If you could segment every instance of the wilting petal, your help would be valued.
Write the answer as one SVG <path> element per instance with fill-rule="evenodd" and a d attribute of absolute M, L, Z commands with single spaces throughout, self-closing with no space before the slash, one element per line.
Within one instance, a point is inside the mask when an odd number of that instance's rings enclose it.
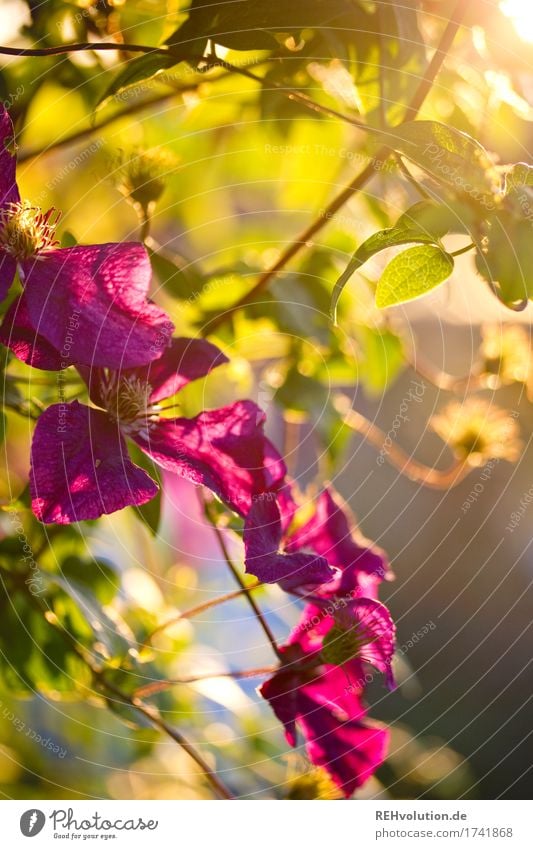
<path fill-rule="evenodd" d="M 133 436 L 138 445 L 161 466 L 182 476 L 195 483 L 207 486 L 238 513 L 245 516 L 250 507 L 253 496 L 268 489 L 267 480 L 264 464 L 265 440 L 262 429 L 264 417 L 257 405 L 250 401 L 238 401 L 233 404 L 216 410 L 203 412 L 194 418 L 161 419 L 146 432 Z"/>
<path fill-rule="evenodd" d="M 286 551 L 295 551 L 304 548 L 311 548 L 326 558 L 330 564 L 338 567 L 341 571 L 339 578 L 330 589 L 337 594 L 347 594 L 355 588 L 358 575 L 364 583 L 366 574 L 371 579 L 370 583 L 378 585 L 379 581 L 392 577 L 385 553 L 360 535 L 347 505 L 335 493 L 335 499 L 330 488 L 326 488 L 317 499 L 315 514 L 309 521 L 290 536 L 286 543 Z"/>
<path fill-rule="evenodd" d="M 0 302 L 4 300 L 14 279 L 16 271 L 16 263 L 14 258 L 9 254 L 1 250 L 0 251 Z"/>
<path fill-rule="evenodd" d="M 68 362 L 63 363 L 59 352 L 41 335 L 35 330 L 29 318 L 24 294 L 13 302 L 7 311 L 0 327 L 0 342 L 11 349 L 18 359 L 32 367 L 45 370 L 58 371 L 68 366 Z"/>
<path fill-rule="evenodd" d="M 268 700 L 277 718 L 283 723 L 287 740 L 293 748 L 297 743 L 296 729 L 298 724 L 304 737 L 307 753 L 312 763 L 325 769 L 343 792 L 348 797 L 372 775 L 384 759 L 387 740 L 386 731 L 364 723 L 365 712 L 357 696 L 347 691 L 346 680 L 339 669 L 323 669 L 314 673 L 298 671 L 297 666 L 289 664 L 264 683 L 259 691 L 264 698 Z"/>
<path fill-rule="evenodd" d="M 34 434 L 31 452 L 30 487 L 33 511 L 39 520 L 46 523 L 66 524 L 77 521 L 95 519 L 104 514 L 112 513 L 129 505 L 140 505 L 157 495 L 158 487 L 146 473 L 130 461 L 124 441 L 117 428 L 103 412 L 75 403 L 57 404 L 50 407 L 40 416 Z"/>
<path fill-rule="evenodd" d="M 22 264 L 22 268 L 29 314 L 32 322 L 61 353 L 66 352 L 73 363 L 114 368 L 127 368 L 145 364 L 161 356 L 169 343 L 173 327 L 166 313 L 145 299 L 151 279 L 151 265 L 143 245 L 132 243 L 72 247 L 49 252 Z"/>
<path fill-rule="evenodd" d="M 273 493 L 266 493 L 255 498 L 246 518 L 243 538 L 245 549 L 245 561 L 247 573 L 255 575 L 260 581 L 267 583 L 279 583 L 286 591 L 309 585 L 320 584 L 330 580 L 333 572 L 324 558 L 313 554 L 299 553 L 288 555 L 279 552 L 282 533 L 280 512 Z"/>
<path fill-rule="evenodd" d="M 152 362 L 146 367 L 136 369 L 128 374 L 134 374 L 153 388 L 149 400 L 153 403 L 172 396 L 190 382 L 205 376 L 214 368 L 228 362 L 228 358 L 215 346 L 203 339 L 175 338 L 159 359 Z"/>
<path fill-rule="evenodd" d="M 0 207 L 7 205 L 9 203 L 15 203 L 19 201 L 20 197 L 16 182 L 16 158 L 10 148 L 12 144 L 14 135 L 14 129 L 9 114 L 3 105 L 0 105 Z"/>

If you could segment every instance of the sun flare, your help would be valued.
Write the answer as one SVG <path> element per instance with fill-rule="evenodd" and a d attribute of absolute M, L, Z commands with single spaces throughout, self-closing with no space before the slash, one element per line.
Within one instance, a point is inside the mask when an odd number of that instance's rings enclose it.
<path fill-rule="evenodd" d="M 533 43 L 533 6 L 523 0 L 501 0 L 500 5 L 501 10 L 512 22 L 517 33 L 522 40 Z"/>

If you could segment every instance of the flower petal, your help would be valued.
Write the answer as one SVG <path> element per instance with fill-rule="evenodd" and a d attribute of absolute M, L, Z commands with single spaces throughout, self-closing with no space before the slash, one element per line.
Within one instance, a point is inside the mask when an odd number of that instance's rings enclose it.
<path fill-rule="evenodd" d="M 3 105 L 0 105 L 0 207 L 7 205 L 9 203 L 15 203 L 19 201 L 20 197 L 16 181 L 16 158 L 10 147 L 12 145 L 14 136 L 14 129 L 9 114 Z"/>
<path fill-rule="evenodd" d="M 270 485 L 270 478 L 264 461 L 266 440 L 262 429 L 264 416 L 256 404 L 250 401 L 238 401 L 233 404 L 216 410 L 203 412 L 194 418 L 161 419 L 147 432 L 133 437 L 140 447 L 161 466 L 180 475 L 193 482 L 207 486 L 240 515 L 245 516 L 251 505 L 253 496 L 268 489 Z"/>
<path fill-rule="evenodd" d="M 135 375 L 152 387 L 152 392 L 149 399 L 153 403 L 172 396 L 190 382 L 205 376 L 213 369 L 227 362 L 228 358 L 214 345 L 202 339 L 182 338 L 175 338 L 159 359 L 155 360 L 142 368 L 135 369 Z"/>
<path fill-rule="evenodd" d="M 308 706 L 304 702 L 300 723 L 305 740 L 308 757 L 314 765 L 325 769 L 342 792 L 348 798 L 372 776 L 385 759 L 388 741 L 388 732 L 384 729 L 365 722 L 344 717 L 341 712 L 322 707 L 314 709 L 311 701 Z"/>
<path fill-rule="evenodd" d="M 16 261 L 12 256 L 5 252 L 0 250 L 0 302 L 4 300 L 10 288 L 16 273 Z"/>
<path fill-rule="evenodd" d="M 391 688 L 395 687 L 391 664 L 395 648 L 395 626 L 389 611 L 385 605 L 378 601 L 368 598 L 361 598 L 356 601 L 345 610 L 340 611 L 338 615 L 338 621 L 348 627 L 357 635 L 357 639 L 362 643 L 358 655 L 359 659 L 370 663 L 385 675 L 387 685 Z"/>
<path fill-rule="evenodd" d="M 25 297 L 21 295 L 10 305 L 0 326 L 0 342 L 11 349 L 18 359 L 32 367 L 45 370 L 58 371 L 68 366 L 70 362 L 63 362 L 59 352 L 41 335 L 34 328 L 29 318 Z"/>
<path fill-rule="evenodd" d="M 39 520 L 46 523 L 66 524 L 77 521 L 95 519 L 104 514 L 112 513 L 129 505 L 145 503 L 157 494 L 158 488 L 154 481 L 141 469 L 131 462 L 124 442 L 117 428 L 103 412 L 75 403 L 51 405 L 39 418 L 34 434 L 31 453 L 30 488 L 33 511 Z"/>
<path fill-rule="evenodd" d="M 286 555 L 278 551 L 281 542 L 282 528 L 280 512 L 273 493 L 265 493 L 254 498 L 245 522 L 243 540 L 245 548 L 245 558 L 246 572 L 254 575 L 261 581 L 267 583 L 279 583 L 281 587 L 287 591 L 308 585 L 320 584 L 330 580 L 333 572 L 324 558 L 313 554 L 299 553 Z"/>
<path fill-rule="evenodd" d="M 339 578 L 331 586 L 330 593 L 341 595 L 350 593 L 357 586 L 359 578 L 364 585 L 376 586 L 380 581 L 391 577 L 390 567 L 384 552 L 360 535 L 348 507 L 330 487 L 326 487 L 317 499 L 315 514 L 309 521 L 290 536 L 286 543 L 286 551 L 294 551 L 303 548 L 311 548 L 326 558 L 330 564 L 338 567 L 341 571 Z"/>
<path fill-rule="evenodd" d="M 297 745 L 296 730 L 297 722 L 302 731 L 308 756 L 314 765 L 324 768 L 347 798 L 372 775 L 384 759 L 388 736 L 386 731 L 364 722 L 365 712 L 357 696 L 351 692 L 347 694 L 346 680 L 336 668 L 305 674 L 291 666 L 282 669 L 260 687 L 259 691 L 264 698 L 268 700 L 277 718 L 283 723 L 287 740 L 292 747 Z"/>
<path fill-rule="evenodd" d="M 170 341 L 173 326 L 166 314 L 146 299 L 151 277 L 151 268 L 148 256 L 143 245 L 132 243 L 72 247 L 49 252 L 21 264 L 30 318 L 47 340 L 61 351 L 65 350 L 65 339 L 74 320 L 79 325 L 67 349 L 73 363 L 114 368 L 127 368 L 145 364 L 161 356 Z"/>

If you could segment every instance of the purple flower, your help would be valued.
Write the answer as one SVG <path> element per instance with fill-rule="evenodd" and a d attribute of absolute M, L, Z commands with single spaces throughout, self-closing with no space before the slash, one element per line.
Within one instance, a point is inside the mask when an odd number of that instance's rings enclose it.
<path fill-rule="evenodd" d="M 367 597 L 376 597 L 379 582 L 393 578 L 385 552 L 361 535 L 348 506 L 331 486 L 326 486 L 316 500 L 314 514 L 305 524 L 288 534 L 285 543 L 286 552 L 291 553 L 304 550 L 311 550 L 324 557 L 331 566 L 335 566 L 339 570 L 331 583 L 320 588 L 320 593 L 324 598 L 359 595 Z"/>
<path fill-rule="evenodd" d="M 334 599 L 330 603 L 310 604 L 305 608 L 302 618 L 291 635 L 289 642 L 298 644 L 307 652 L 316 653 L 324 663 L 343 667 L 349 678 L 362 682 L 366 681 L 363 669 L 363 663 L 370 664 L 385 676 L 386 685 L 391 689 L 395 686 L 392 671 L 392 661 L 395 645 L 395 627 L 387 607 L 379 601 L 369 598 L 360 598 L 342 603 Z M 357 689 L 363 689 L 362 683 Z"/>
<path fill-rule="evenodd" d="M 259 692 L 270 704 L 276 716 L 284 726 L 286 739 L 293 748 L 297 745 L 297 726 L 301 730 L 309 759 L 316 766 L 324 768 L 347 798 L 370 777 L 384 760 L 388 737 L 386 730 L 365 722 L 366 713 L 360 699 L 361 688 L 348 687 L 346 675 L 339 667 L 321 665 L 319 654 L 306 652 L 303 644 L 293 635 L 289 644 L 283 648 L 284 660 L 280 669 L 259 688 Z"/>
<path fill-rule="evenodd" d="M 268 493 L 255 499 L 246 517 L 243 539 L 245 548 L 245 559 L 246 571 L 254 575 L 261 581 L 267 583 L 279 583 L 282 588 L 288 591 L 308 585 L 321 584 L 331 580 L 334 572 L 325 558 L 311 553 L 298 553 L 287 554 L 280 550 L 282 535 L 282 523 L 279 509 L 274 493 Z"/>
<path fill-rule="evenodd" d="M 52 405 L 39 417 L 34 435 L 31 453 L 30 489 L 34 514 L 43 522 L 63 524 L 95 518 L 130 505 L 141 505 L 155 496 L 158 487 L 148 474 L 132 463 L 127 453 L 125 438 L 131 439 L 160 466 L 195 483 L 207 486 L 234 510 L 244 516 L 258 493 L 280 487 L 286 470 L 282 459 L 263 434 L 264 414 L 252 401 L 239 401 L 220 409 L 203 412 L 192 418 L 162 418 L 160 401 L 173 395 L 189 382 L 203 376 L 227 359 L 215 346 L 203 340 L 175 339 L 160 359 L 147 366 L 120 371 L 79 369 L 88 384 L 91 399 L 98 409 L 74 403 Z"/>
<path fill-rule="evenodd" d="M 142 365 L 161 356 L 172 335 L 173 326 L 167 314 L 146 299 L 152 277 L 150 262 L 143 245 L 134 243 L 79 246 L 61 249 L 54 235 L 59 218 L 54 209 L 45 213 L 20 198 L 15 175 L 16 160 L 8 145 L 13 137 L 13 127 L 7 111 L 0 105 L 0 301 L 5 298 L 18 269 L 24 291 L 6 317 L 0 330 L 0 340 L 9 346 L 23 361 L 41 368 L 65 368 L 70 365 L 81 364 L 114 368 L 126 368 Z"/>
<path fill-rule="evenodd" d="M 254 501 L 247 517 L 244 529 L 245 563 L 247 571 L 267 583 L 279 582 L 284 590 L 312 596 L 315 600 L 337 598 L 376 597 L 379 581 L 392 576 L 385 553 L 363 537 L 358 531 L 348 508 L 329 486 L 316 499 L 312 516 L 303 524 L 291 530 L 298 512 L 298 505 L 293 496 L 294 487 L 287 483 L 276 493 Z"/>

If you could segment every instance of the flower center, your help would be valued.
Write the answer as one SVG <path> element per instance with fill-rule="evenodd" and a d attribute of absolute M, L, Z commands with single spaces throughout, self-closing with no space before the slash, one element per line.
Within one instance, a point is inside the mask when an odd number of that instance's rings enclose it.
<path fill-rule="evenodd" d="M 351 660 L 360 655 L 363 647 L 376 641 L 377 637 L 370 629 L 366 628 L 363 623 L 357 623 L 348 629 L 344 629 L 342 626 L 336 625 L 325 635 L 321 654 L 323 662 L 335 665 L 341 665 Z"/>
<path fill-rule="evenodd" d="M 44 213 L 37 207 L 33 207 L 28 201 L 6 204 L 0 211 L 0 247 L 19 261 L 26 260 L 37 256 L 41 253 L 58 247 L 59 243 L 55 238 L 55 232 L 62 213 L 53 208 Z"/>
<path fill-rule="evenodd" d="M 118 422 L 122 430 L 126 435 L 147 432 L 151 424 L 157 421 L 159 416 L 160 405 L 150 404 L 149 400 L 152 390 L 151 385 L 136 377 L 118 377 L 111 375 L 108 381 L 102 388 L 102 399 L 107 410 L 112 419 Z"/>

